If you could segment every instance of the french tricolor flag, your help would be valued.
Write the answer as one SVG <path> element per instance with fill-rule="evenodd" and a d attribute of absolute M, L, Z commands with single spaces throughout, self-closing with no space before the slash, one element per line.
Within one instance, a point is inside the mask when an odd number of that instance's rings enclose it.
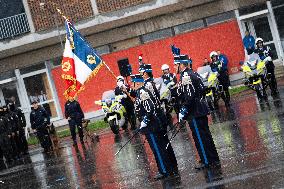
<path fill-rule="evenodd" d="M 62 69 L 62 77 L 65 81 L 67 87 L 64 94 L 67 99 L 71 98 L 75 98 L 79 92 L 83 89 L 84 84 L 91 78 L 96 75 L 99 70 L 102 66 L 103 62 L 101 58 L 97 53 L 83 37 L 75 28 L 69 21 L 66 21 L 66 28 L 67 34 L 64 53 L 63 52 Z"/>

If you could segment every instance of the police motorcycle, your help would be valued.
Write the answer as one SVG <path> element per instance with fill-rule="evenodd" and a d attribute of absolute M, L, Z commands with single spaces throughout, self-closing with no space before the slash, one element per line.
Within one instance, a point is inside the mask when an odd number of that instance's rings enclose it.
<path fill-rule="evenodd" d="M 121 128 L 125 130 L 126 130 L 128 125 L 128 121 L 125 115 L 126 115 L 126 111 L 124 106 L 121 103 L 121 99 L 126 97 L 123 95 L 118 95 L 116 96 L 113 90 L 109 90 L 111 91 L 105 91 L 102 96 L 102 100 L 96 101 L 95 100 L 95 104 L 102 106 L 102 109 L 105 114 L 105 118 L 104 119 L 109 125 L 111 129 L 114 134 L 119 134 L 120 127 Z"/>
<path fill-rule="evenodd" d="M 254 91 L 256 91 L 259 101 L 267 100 L 267 98 L 266 87 L 269 85 L 270 81 L 269 75 L 267 73 L 266 67 L 265 65 L 268 60 L 269 62 L 271 58 L 269 57 L 263 60 L 261 60 L 258 54 L 254 53 L 250 55 L 248 59 L 245 63 L 241 62 L 239 63 L 242 65 L 240 70 L 244 73 L 245 77 L 244 80 L 244 84 Z"/>
<path fill-rule="evenodd" d="M 201 78 L 205 88 L 206 88 L 205 93 L 207 103 L 208 107 L 211 111 L 214 110 L 214 97 L 213 92 L 214 88 L 216 89 L 218 85 L 218 81 L 217 76 L 218 73 L 214 72 L 212 72 L 210 65 L 206 65 L 208 66 L 203 66 L 198 68 L 197 71 Z"/>

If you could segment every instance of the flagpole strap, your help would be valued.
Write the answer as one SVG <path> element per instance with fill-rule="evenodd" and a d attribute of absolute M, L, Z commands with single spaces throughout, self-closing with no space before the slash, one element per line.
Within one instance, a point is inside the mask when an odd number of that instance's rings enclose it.
<path fill-rule="evenodd" d="M 108 70 L 115 78 L 116 80 L 117 77 L 114 73 L 104 61 L 102 61 L 102 62 Z"/>

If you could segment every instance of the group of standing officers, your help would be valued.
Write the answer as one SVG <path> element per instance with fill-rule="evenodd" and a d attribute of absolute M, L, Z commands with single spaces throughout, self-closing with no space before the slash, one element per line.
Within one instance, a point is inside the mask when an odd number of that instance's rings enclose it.
<path fill-rule="evenodd" d="M 171 101 L 174 109 L 177 114 L 178 122 L 181 128 L 187 122 L 191 131 L 196 149 L 200 158 L 200 165 L 194 168 L 200 170 L 206 168 L 220 168 L 220 161 L 208 124 L 208 118 L 209 112 L 206 101 L 206 89 L 203 84 L 201 77 L 197 73 L 192 70 L 192 59 L 187 55 L 181 55 L 179 49 L 173 46 L 172 50 L 174 55 L 174 63 L 175 73 L 180 75 L 179 82 L 175 74 L 171 73 L 167 64 L 162 65 L 162 79 L 164 84 L 168 86 L 171 93 Z M 132 99 L 134 99 L 135 114 L 141 124 L 138 131 L 145 136 L 155 157 L 156 163 L 159 171 L 155 179 L 162 179 L 171 176 L 179 175 L 176 157 L 168 137 L 167 127 L 171 125 L 171 111 L 165 111 L 161 106 L 160 92 L 157 88 L 153 78 L 152 69 L 150 64 L 145 64 L 140 55 L 139 60 L 139 74 L 133 75 L 131 77 L 133 85 L 132 89 L 123 90 L 127 95 L 132 94 Z M 224 60 L 217 52 L 213 51 L 210 56 L 212 62 L 208 63 L 213 71 L 218 71 L 219 75 L 218 79 L 223 86 L 226 94 L 230 98 L 229 89 L 230 83 L 227 66 L 228 60 Z M 269 48 L 263 45 L 263 40 L 260 38 L 256 40 L 256 52 L 262 60 L 267 57 L 272 57 Z M 271 85 L 272 95 L 278 94 L 274 71 L 273 61 L 269 61 L 266 65 L 269 74 L 271 74 L 272 80 Z M 118 80 L 118 88 L 123 85 L 124 80 L 119 75 Z M 123 105 L 128 106 L 128 104 Z"/>
<path fill-rule="evenodd" d="M 8 163 L 18 159 L 23 155 L 29 154 L 28 153 L 28 144 L 26 139 L 25 132 L 26 122 L 25 117 L 21 109 L 17 108 L 16 107 L 14 102 L 9 102 L 7 106 L 0 107 L 0 161 L 3 161 L 3 157 L 5 157 L 6 161 Z"/>
<path fill-rule="evenodd" d="M 180 80 L 178 81 L 175 74 L 170 73 L 169 65 L 162 65 L 163 75 L 162 77 L 164 84 L 170 86 L 172 97 L 176 103 L 174 108 L 177 114 L 178 120 L 180 127 L 184 126 L 187 121 L 190 129 L 191 129 L 195 145 L 200 158 L 200 165 L 196 166 L 198 170 L 206 168 L 220 167 L 220 161 L 208 125 L 208 115 L 209 113 L 205 99 L 205 88 L 199 75 L 191 69 L 191 64 L 192 62 L 188 55 L 174 55 L 174 66 L 176 74 L 180 74 Z M 133 85 L 131 94 L 134 99 L 135 114 L 141 124 L 138 131 L 145 136 L 154 155 L 158 169 L 158 172 L 155 179 L 162 179 L 171 176 L 175 176 L 179 174 L 177 160 L 169 139 L 167 129 L 170 123 L 167 114 L 161 106 L 160 93 L 154 82 L 151 65 L 146 64 L 140 59 L 139 74 L 133 75 L 131 77 Z M 122 86 L 118 82 L 118 86 Z M 121 80 L 119 76 L 118 81 Z"/>

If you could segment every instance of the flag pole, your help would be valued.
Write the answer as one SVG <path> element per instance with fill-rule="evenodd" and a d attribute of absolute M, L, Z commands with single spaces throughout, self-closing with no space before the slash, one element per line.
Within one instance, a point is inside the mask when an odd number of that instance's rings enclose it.
<path fill-rule="evenodd" d="M 61 9 L 58 8 L 57 4 L 51 1 L 47 1 L 50 3 L 55 6 L 55 8 L 60 15 L 64 18 L 64 20 L 68 21 L 70 20 L 66 17 L 68 16 L 65 16 L 61 10 Z M 103 61 L 102 62 L 107 69 L 116 80 L 117 77 L 107 64 Z"/>
<path fill-rule="evenodd" d="M 101 62 L 104 64 L 104 65 L 112 75 L 116 80 L 117 78 L 117 77 L 114 73 L 104 61 Z"/>

